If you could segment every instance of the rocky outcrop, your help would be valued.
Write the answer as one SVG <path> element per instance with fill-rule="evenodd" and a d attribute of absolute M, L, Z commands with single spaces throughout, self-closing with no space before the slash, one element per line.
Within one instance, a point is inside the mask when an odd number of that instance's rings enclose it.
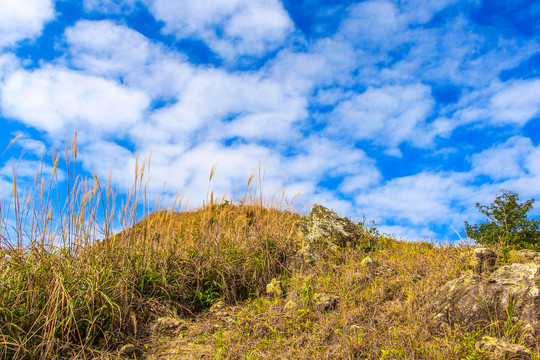
<path fill-rule="evenodd" d="M 335 250 L 348 245 L 353 247 L 370 240 L 370 236 L 362 232 L 360 227 L 348 219 L 340 217 L 334 212 L 318 204 L 314 204 L 307 218 L 298 221 L 296 225 L 296 232 L 301 242 L 301 248 L 300 253 L 307 262 L 313 262 L 320 259 L 320 252 L 322 248 L 328 248 Z"/>
<path fill-rule="evenodd" d="M 475 274 L 467 274 L 450 281 L 438 290 L 435 296 L 435 318 L 452 324 L 456 323 L 470 328 L 487 325 L 496 321 L 506 321 L 509 317 L 515 321 L 520 321 L 525 325 L 531 327 L 533 334 L 540 335 L 540 264 L 534 263 L 527 263 L 523 264 L 514 264 L 502 267 L 492 273 L 487 279 Z"/>

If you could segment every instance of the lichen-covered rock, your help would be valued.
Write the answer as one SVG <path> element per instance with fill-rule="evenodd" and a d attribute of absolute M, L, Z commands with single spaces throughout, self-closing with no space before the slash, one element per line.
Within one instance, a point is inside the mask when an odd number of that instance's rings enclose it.
<path fill-rule="evenodd" d="M 334 310 L 337 308 L 339 301 L 339 297 L 330 294 L 324 293 L 315 293 L 313 299 L 313 301 L 315 308 L 321 311 L 325 311 Z"/>
<path fill-rule="evenodd" d="M 267 284 L 266 289 L 267 294 L 274 296 L 279 298 L 283 296 L 284 292 L 283 293 L 283 288 L 281 282 L 273 278 L 269 284 Z"/>
<path fill-rule="evenodd" d="M 525 264 L 514 264 L 502 267 L 495 271 L 486 279 L 476 274 L 467 274 L 450 281 L 438 290 L 435 296 L 435 318 L 452 324 L 456 323 L 466 327 L 473 328 L 487 325 L 496 321 L 505 321 L 509 315 L 526 325 L 530 325 L 535 336 L 540 334 L 540 264 L 532 263 Z"/>
<path fill-rule="evenodd" d="M 531 354 L 530 350 L 525 347 L 521 345 L 511 344 L 505 341 L 488 336 L 484 336 L 482 339 L 475 344 L 475 348 L 479 350 L 483 350 L 487 353 L 489 353 L 491 359 L 497 360 L 510 359 L 515 359 L 524 360 L 531 359 Z"/>
<path fill-rule="evenodd" d="M 296 225 L 296 231 L 301 243 L 301 248 L 300 253 L 307 262 L 313 262 L 320 259 L 320 255 L 319 250 L 324 247 L 336 250 L 341 247 L 346 247 L 347 245 L 354 246 L 368 240 L 368 235 L 362 232 L 358 225 L 346 218 L 338 217 L 336 213 L 318 204 L 314 204 L 307 218 L 298 221 Z"/>

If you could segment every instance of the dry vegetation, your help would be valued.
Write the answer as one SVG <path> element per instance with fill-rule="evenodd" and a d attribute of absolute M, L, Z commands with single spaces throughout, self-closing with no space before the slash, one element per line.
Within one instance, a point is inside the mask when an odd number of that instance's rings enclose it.
<path fill-rule="evenodd" d="M 488 359 L 474 344 L 483 335 L 496 333 L 514 343 L 522 341 L 517 330 L 505 328 L 498 324 L 472 332 L 433 323 L 430 305 L 437 287 L 468 270 L 462 255 L 468 246 L 443 246 L 431 243 L 398 241 L 366 228 L 377 236 L 376 247 L 324 252 L 324 261 L 311 265 L 303 264 L 296 255 L 298 249 L 293 230 L 298 214 L 288 211 L 283 197 L 264 205 L 254 189 L 237 201 L 213 200 L 213 194 L 199 210 L 177 212 L 183 203 L 177 198 L 172 205 L 153 212 L 138 223 L 136 215 L 141 207 L 148 208 L 143 184 L 144 166 L 135 170 L 137 180 L 121 205 L 116 204 L 117 197 L 110 185 L 102 187 L 97 177 L 82 180 L 75 172 L 76 146 L 75 141 L 65 157 L 69 177 L 66 203 L 60 203 L 57 176 L 36 176 L 34 187 L 21 193 L 15 181 L 12 195 L 3 201 L 0 216 L 0 359 L 120 359 L 119 349 L 130 342 L 140 350 L 135 357 L 154 359 L 280 359 Z M 325 311 L 314 306 L 315 293 L 327 293 L 340 297 L 337 308 Z M 157 319 L 164 316 L 177 319 L 183 324 L 168 333 L 156 332 L 153 326 Z M 272 278 L 280 279 L 286 292 L 282 298 L 268 296 L 264 290 Z M 114 220 L 118 216 L 123 230 L 113 236 Z M 379 266 L 360 265 L 367 256 L 377 262 Z M 207 310 L 220 299 L 226 305 L 219 310 Z M 59 161 L 55 156 L 55 173 Z"/>

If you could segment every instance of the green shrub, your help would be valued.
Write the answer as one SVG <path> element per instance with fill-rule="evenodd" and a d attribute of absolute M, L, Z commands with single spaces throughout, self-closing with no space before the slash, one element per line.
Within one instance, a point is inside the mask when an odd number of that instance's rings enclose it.
<path fill-rule="evenodd" d="M 527 214 L 533 207 L 534 199 L 528 200 L 523 203 L 519 203 L 519 195 L 507 190 L 502 189 L 501 192 L 490 206 L 485 206 L 478 203 L 476 205 L 480 212 L 488 217 L 488 222 L 475 225 L 471 225 L 465 222 L 465 229 L 468 237 L 483 245 L 499 245 L 506 246 L 518 249 L 523 248 L 529 248 L 538 249 L 540 246 L 540 233 L 539 229 L 540 221 L 533 219 L 528 219 Z"/>

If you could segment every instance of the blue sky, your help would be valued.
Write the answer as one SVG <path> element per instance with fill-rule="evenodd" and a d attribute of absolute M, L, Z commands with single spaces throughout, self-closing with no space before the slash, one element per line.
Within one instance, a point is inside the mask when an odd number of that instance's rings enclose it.
<path fill-rule="evenodd" d="M 540 2 L 517 0 L 347 1 L 211 0 L 0 0 L 0 148 L 4 148 L 15 135 L 24 135 L 16 146 L 26 152 L 18 167 L 21 178 L 32 179 L 42 153 L 53 147 L 60 149 L 78 131 L 80 170 L 105 178 L 112 168 L 114 185 L 127 189 L 132 182 L 135 159 L 151 157 L 149 194 L 154 197 L 164 189 L 164 197 L 180 190 L 196 205 L 206 197 L 211 167 L 217 168 L 210 188 L 223 195 L 244 186 L 261 162 L 266 170 L 264 189 L 268 193 L 285 186 L 288 193 L 302 192 L 296 204 L 320 203 L 350 217 L 373 219 L 382 231 L 409 239 L 456 240 L 463 231 L 463 222 L 483 220 L 473 205 L 477 202 L 489 205 L 502 187 L 519 193 L 522 200 L 540 197 Z M 0 160 L 0 187 L 10 189 L 12 163 L 8 155 Z"/>

